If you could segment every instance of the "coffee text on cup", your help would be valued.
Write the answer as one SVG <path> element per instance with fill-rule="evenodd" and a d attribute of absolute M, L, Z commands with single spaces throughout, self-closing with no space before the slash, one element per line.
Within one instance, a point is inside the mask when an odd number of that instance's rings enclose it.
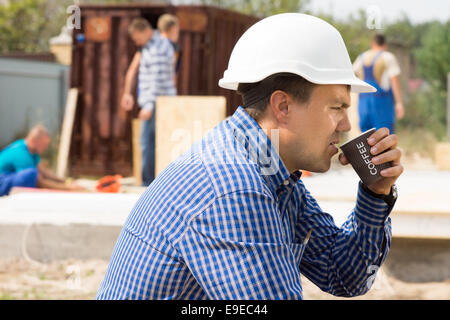
<path fill-rule="evenodd" d="M 369 170 L 371 175 L 375 175 L 377 174 L 377 170 L 374 164 L 372 163 L 366 148 L 363 142 L 360 143 L 356 145 L 362 158 L 366 164 Z"/>

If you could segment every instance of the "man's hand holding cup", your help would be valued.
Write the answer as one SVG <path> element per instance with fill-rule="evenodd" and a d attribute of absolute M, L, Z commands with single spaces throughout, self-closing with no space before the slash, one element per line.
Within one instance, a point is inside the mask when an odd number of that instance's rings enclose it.
<path fill-rule="evenodd" d="M 374 193 L 379 194 L 389 195 L 395 182 L 402 173 L 404 169 L 400 162 L 401 156 L 401 152 L 398 148 L 398 137 L 394 134 L 389 134 L 388 128 L 381 128 L 377 130 L 372 129 L 349 141 L 341 146 L 343 153 L 339 155 L 339 160 L 342 165 L 351 164 L 365 185 Z"/>

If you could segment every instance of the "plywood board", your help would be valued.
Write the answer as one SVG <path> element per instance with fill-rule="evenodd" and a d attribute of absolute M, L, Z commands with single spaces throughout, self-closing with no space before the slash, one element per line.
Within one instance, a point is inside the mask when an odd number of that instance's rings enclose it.
<path fill-rule="evenodd" d="M 450 142 L 444 142 L 440 143 L 437 143 L 435 149 L 435 158 L 437 166 L 440 170 L 450 170 Z"/>
<path fill-rule="evenodd" d="M 213 128 L 226 117 L 226 99 L 222 96 L 175 96 L 173 97 L 158 97 L 156 104 L 156 134 L 155 138 L 156 148 L 156 155 L 155 172 L 156 176 L 168 165 L 180 155 L 189 149 L 192 144 L 202 138 L 209 130 Z"/>
<path fill-rule="evenodd" d="M 141 119 L 132 119 L 132 143 L 133 165 L 133 174 L 135 178 L 135 185 L 142 185 L 142 171 L 141 173 L 142 154 L 140 146 L 140 139 L 141 123 Z"/>
<path fill-rule="evenodd" d="M 74 88 L 71 88 L 68 93 L 67 98 L 64 117 L 60 139 L 59 147 L 58 151 L 57 166 L 56 173 L 60 178 L 65 177 L 67 166 L 70 148 L 71 139 L 73 126 L 75 115 L 76 108 L 78 95 L 78 89 Z"/>

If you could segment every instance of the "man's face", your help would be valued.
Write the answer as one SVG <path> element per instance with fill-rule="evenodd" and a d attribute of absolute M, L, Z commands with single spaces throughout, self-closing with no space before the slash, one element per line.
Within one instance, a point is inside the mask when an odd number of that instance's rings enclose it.
<path fill-rule="evenodd" d="M 283 135 L 285 149 L 284 152 L 286 159 L 285 163 L 290 170 L 294 170 L 301 169 L 313 172 L 326 172 L 330 168 L 332 156 L 338 153 L 338 148 L 333 145 L 338 143 L 342 132 L 350 131 L 351 126 L 347 114 L 347 109 L 350 104 L 350 94 L 346 85 L 317 85 L 312 91 L 309 102 L 303 104 L 296 102 L 289 96 L 289 115 L 286 125 L 280 133 L 280 140 Z"/>
<path fill-rule="evenodd" d="M 49 145 L 50 141 L 50 137 L 48 135 L 44 135 L 36 139 L 35 145 L 36 149 L 36 153 L 40 154 L 41 155 L 46 151 Z"/>
<path fill-rule="evenodd" d="M 180 30 L 178 25 L 174 25 L 172 28 L 171 27 L 167 33 L 167 35 L 168 39 L 175 43 L 177 43 L 179 39 L 179 32 Z"/>
<path fill-rule="evenodd" d="M 150 39 L 152 35 L 152 31 L 149 29 L 147 29 L 143 31 L 136 31 L 131 34 L 131 37 L 135 44 L 140 47 L 146 45 L 147 43 Z"/>

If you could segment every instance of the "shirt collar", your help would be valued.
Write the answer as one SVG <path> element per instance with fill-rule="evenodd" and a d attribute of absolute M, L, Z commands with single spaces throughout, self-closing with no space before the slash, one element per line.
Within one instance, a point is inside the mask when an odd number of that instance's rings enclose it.
<path fill-rule="evenodd" d="M 160 34 L 158 30 L 154 30 L 152 36 L 148 42 L 147 41 L 146 47 L 150 46 L 152 44 L 160 39 Z"/>
<path fill-rule="evenodd" d="M 279 155 L 278 148 L 278 138 L 276 132 L 272 132 L 272 142 L 268 137 L 266 133 L 252 117 L 240 106 L 239 106 L 233 115 L 228 119 L 229 123 L 233 129 L 233 134 L 235 138 L 244 148 L 248 154 L 248 158 L 252 163 L 256 163 L 260 169 L 262 175 L 264 179 L 274 193 L 284 184 L 288 185 L 288 183 L 292 185 L 296 183 L 301 177 L 301 171 L 298 170 L 290 174 L 284 163 Z"/>

